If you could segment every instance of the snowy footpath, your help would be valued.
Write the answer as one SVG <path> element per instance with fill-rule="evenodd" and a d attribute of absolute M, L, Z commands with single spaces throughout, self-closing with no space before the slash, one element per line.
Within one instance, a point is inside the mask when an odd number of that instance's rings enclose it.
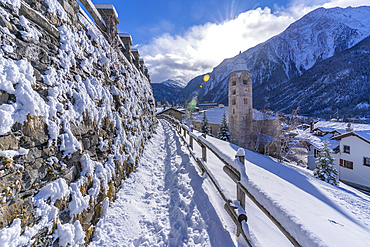
<path fill-rule="evenodd" d="M 155 134 L 146 147 L 137 169 L 123 183 L 115 201 L 110 206 L 97 225 L 93 241 L 89 246 L 229 246 L 238 246 L 233 227 L 226 227 L 231 224 L 220 219 L 212 204 L 219 199 L 215 193 L 205 192 L 211 187 L 208 181 L 200 175 L 199 171 L 187 150 L 180 141 L 173 128 L 166 121 L 160 121 Z"/>

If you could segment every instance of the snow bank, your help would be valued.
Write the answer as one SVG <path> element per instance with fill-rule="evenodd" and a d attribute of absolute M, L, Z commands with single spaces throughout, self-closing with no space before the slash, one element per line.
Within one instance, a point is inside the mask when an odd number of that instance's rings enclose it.
<path fill-rule="evenodd" d="M 339 187 L 331 185 L 314 178 L 311 171 L 287 164 L 281 164 L 269 157 L 245 150 L 245 168 L 240 162 L 236 162 L 235 155 L 239 147 L 209 136 L 205 139 L 200 135 L 199 139 L 215 151 L 227 162 L 235 167 L 242 175 L 241 182 L 248 190 L 281 224 L 302 246 L 366 246 L 370 239 L 369 235 L 370 229 L 370 198 L 343 184 Z M 217 169 L 212 165 L 204 163 L 217 178 L 226 176 L 221 169 Z M 224 185 L 221 180 L 220 185 Z"/>

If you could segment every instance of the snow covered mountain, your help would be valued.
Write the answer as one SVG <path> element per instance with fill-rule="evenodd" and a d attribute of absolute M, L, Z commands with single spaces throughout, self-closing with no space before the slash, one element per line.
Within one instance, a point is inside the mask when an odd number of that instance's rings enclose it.
<path fill-rule="evenodd" d="M 253 91 L 254 107 L 262 108 L 268 99 L 270 109 L 276 110 L 284 110 L 289 113 L 293 106 L 300 104 L 292 100 L 296 97 L 305 98 L 305 92 L 312 84 L 307 83 L 296 84 L 302 76 L 314 67 L 316 72 L 329 79 L 325 80 L 325 84 L 334 83 L 336 77 L 332 75 L 332 71 L 322 66 L 327 66 L 326 59 L 343 56 L 347 49 L 351 48 L 370 35 L 370 6 L 354 7 L 329 9 L 321 8 L 314 10 L 292 24 L 282 33 L 244 52 L 233 58 L 225 59 L 221 64 L 214 68 L 210 76 L 210 80 L 200 89 L 199 85 L 202 81 L 202 76 L 197 77 L 190 81 L 182 93 L 180 100 L 187 101 L 196 95 L 200 101 L 218 101 L 227 105 L 228 82 L 231 71 L 238 57 L 242 56 L 251 74 L 254 85 Z M 365 61 L 359 63 L 358 58 L 362 56 L 350 56 L 346 59 L 351 65 L 357 77 L 365 76 L 367 78 L 369 71 L 368 67 L 363 68 Z M 341 105 L 331 97 L 328 102 L 334 111 Z M 348 90 L 353 90 L 349 80 L 344 90 L 340 90 L 340 95 L 345 96 Z M 309 114 L 321 114 L 321 111 L 312 109 L 305 112 Z M 356 104 L 366 105 L 370 102 L 368 98 L 362 102 L 356 101 Z M 318 80 L 314 81 L 311 76 L 310 83 L 322 84 L 323 82 Z M 340 63 L 343 74 L 348 64 Z M 279 98 L 280 94 L 291 95 L 287 99 Z M 322 94 L 321 102 L 328 99 Z M 357 72 L 360 68 L 364 70 L 362 74 Z M 347 98 L 347 102 L 351 104 L 352 98 Z M 278 97 L 280 104 L 276 105 Z M 305 105 L 309 110 L 311 105 Z M 339 69 L 334 63 L 333 67 Z M 338 60 L 330 60 L 338 63 Z M 327 91 L 327 97 L 331 92 Z M 299 86 L 300 90 L 296 91 Z"/>
<path fill-rule="evenodd" d="M 186 85 L 186 83 L 169 79 L 160 83 L 153 83 L 152 86 L 154 96 L 156 100 L 165 100 L 169 102 L 173 101 L 177 102 L 178 100 L 179 95 L 182 90 Z"/>
<path fill-rule="evenodd" d="M 163 85 L 167 85 L 165 86 L 176 88 L 180 87 L 181 88 L 185 88 L 187 84 L 185 82 L 177 81 L 169 79 L 160 83 Z"/>

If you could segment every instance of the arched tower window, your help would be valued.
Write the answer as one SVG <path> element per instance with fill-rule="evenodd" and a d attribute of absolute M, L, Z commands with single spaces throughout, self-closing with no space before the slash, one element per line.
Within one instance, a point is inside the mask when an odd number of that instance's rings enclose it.
<path fill-rule="evenodd" d="M 248 104 L 247 99 L 248 98 L 244 98 L 243 101 L 243 102 L 244 105 Z"/>
<path fill-rule="evenodd" d="M 236 81 L 234 79 L 232 82 L 232 86 L 235 86 L 236 85 Z"/>
<path fill-rule="evenodd" d="M 232 93 L 234 96 L 236 94 L 236 90 L 233 90 Z"/>
<path fill-rule="evenodd" d="M 248 84 L 247 80 L 243 80 L 243 85 L 248 85 Z"/>
<path fill-rule="evenodd" d="M 243 108 L 243 115 L 247 115 L 248 113 L 248 109 L 247 108 Z"/>
<path fill-rule="evenodd" d="M 235 108 L 233 108 L 232 111 L 233 114 L 235 114 Z"/>
<path fill-rule="evenodd" d="M 232 100 L 232 105 L 236 105 L 236 99 L 234 97 Z"/>

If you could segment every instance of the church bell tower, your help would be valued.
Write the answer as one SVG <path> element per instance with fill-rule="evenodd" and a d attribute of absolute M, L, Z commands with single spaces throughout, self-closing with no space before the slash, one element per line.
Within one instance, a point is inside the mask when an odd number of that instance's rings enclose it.
<path fill-rule="evenodd" d="M 252 85 L 252 79 L 247 68 L 244 60 L 240 53 L 231 73 L 229 81 L 228 112 L 229 125 L 232 142 L 238 145 L 243 147 L 247 147 L 250 134 L 253 130 L 253 116 Z"/>

